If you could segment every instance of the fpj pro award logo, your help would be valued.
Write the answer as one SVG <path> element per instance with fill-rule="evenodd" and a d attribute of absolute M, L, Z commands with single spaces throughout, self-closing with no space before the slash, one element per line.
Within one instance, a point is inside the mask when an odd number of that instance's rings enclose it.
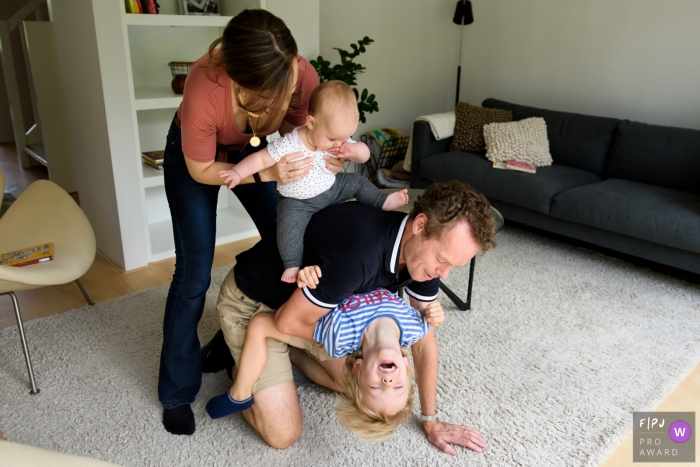
<path fill-rule="evenodd" d="M 634 424 L 633 433 L 633 462 L 695 462 L 695 412 L 634 412 L 633 417 Z"/>

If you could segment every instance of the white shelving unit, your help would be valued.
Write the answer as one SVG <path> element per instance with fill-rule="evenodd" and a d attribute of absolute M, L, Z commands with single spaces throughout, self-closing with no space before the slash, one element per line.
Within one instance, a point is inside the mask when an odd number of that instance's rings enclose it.
<path fill-rule="evenodd" d="M 140 15 L 122 13 L 123 23 L 126 27 L 127 69 L 131 70 L 132 111 L 137 127 L 137 147 L 141 148 L 135 156 L 140 162 L 141 152 L 162 149 L 165 145 L 167 132 L 175 112 L 182 100 L 182 96 L 173 93 L 170 87 L 171 74 L 166 64 L 170 61 L 195 61 L 204 54 L 211 42 L 221 35 L 223 28 L 231 18 L 224 16 Z M 154 262 L 174 256 L 175 251 L 172 227 L 165 193 L 163 172 L 142 164 L 141 187 L 146 208 L 146 230 L 148 234 L 148 262 Z M 254 224 L 236 197 L 223 186 L 220 190 L 218 205 L 216 244 L 226 243 L 258 235 Z"/>
<path fill-rule="evenodd" d="M 99 249 L 117 264 L 128 271 L 175 255 L 170 213 L 165 193 L 163 172 L 144 165 L 141 160 L 141 152 L 164 149 L 171 121 L 183 98 L 170 90 L 172 76 L 167 63 L 171 61 L 195 61 L 205 54 L 212 41 L 219 37 L 231 17 L 247 7 L 268 9 L 286 22 L 296 40 L 301 54 L 313 58 L 319 54 L 319 0 L 219 0 L 222 16 L 186 16 L 177 14 L 177 0 L 160 0 L 161 15 L 126 14 L 123 0 L 71 0 L 57 3 L 53 6 L 56 36 L 64 93 L 68 104 L 67 115 L 76 163 L 76 172 L 82 207 L 94 228 Z M 221 244 L 257 235 L 254 224 L 236 197 L 223 187 L 219 191 L 216 244 Z"/>

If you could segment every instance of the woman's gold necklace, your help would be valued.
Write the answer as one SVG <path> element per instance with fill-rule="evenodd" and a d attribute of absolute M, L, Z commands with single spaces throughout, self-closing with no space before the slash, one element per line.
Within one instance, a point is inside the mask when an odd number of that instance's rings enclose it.
<path fill-rule="evenodd" d="M 254 147 L 258 147 L 259 146 L 261 142 L 260 138 L 256 136 L 256 128 L 253 128 L 252 123 L 250 118 L 252 114 L 248 112 L 248 118 L 249 124 L 253 133 L 253 135 L 249 141 L 249 144 Z M 259 118 L 259 115 L 255 117 Z"/>
<path fill-rule="evenodd" d="M 251 118 L 251 116 L 260 119 L 261 115 L 252 113 L 247 111 L 248 117 L 248 122 L 252 132 L 253 130 L 253 136 L 250 138 L 249 143 L 252 147 L 258 147 L 261 142 L 260 138 L 256 136 L 256 132 L 257 128 L 253 128 Z M 245 106 L 245 103 L 241 94 L 239 86 L 235 86 L 235 95 L 239 97 Z M 270 108 L 266 109 L 266 113 L 270 110 L 268 109 Z M 259 119 L 258 121 L 258 127 L 259 125 Z M 232 84 L 233 87 L 233 81 Z"/>

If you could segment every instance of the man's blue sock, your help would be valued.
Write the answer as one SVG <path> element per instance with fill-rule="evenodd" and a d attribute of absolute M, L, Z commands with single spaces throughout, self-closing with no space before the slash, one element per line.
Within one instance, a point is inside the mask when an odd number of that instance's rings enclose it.
<path fill-rule="evenodd" d="M 214 397 L 209 400 L 206 406 L 206 410 L 212 419 L 216 419 L 224 417 L 234 413 L 243 411 L 253 405 L 253 398 L 252 396 L 242 401 L 238 401 L 232 398 L 229 391 L 225 393 Z"/>

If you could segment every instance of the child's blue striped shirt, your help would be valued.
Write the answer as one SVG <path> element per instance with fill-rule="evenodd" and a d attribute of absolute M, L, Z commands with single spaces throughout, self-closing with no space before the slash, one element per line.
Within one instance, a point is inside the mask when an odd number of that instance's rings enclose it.
<path fill-rule="evenodd" d="M 342 357 L 360 349 L 361 337 L 366 327 L 374 320 L 381 317 L 392 317 L 400 329 L 399 343 L 403 348 L 412 345 L 428 333 L 430 326 L 421 313 L 395 294 L 381 288 L 372 292 L 361 294 L 351 295 L 335 308 L 327 314 L 317 323 L 314 334 L 314 340 L 323 344 L 329 355 L 333 358 Z"/>

